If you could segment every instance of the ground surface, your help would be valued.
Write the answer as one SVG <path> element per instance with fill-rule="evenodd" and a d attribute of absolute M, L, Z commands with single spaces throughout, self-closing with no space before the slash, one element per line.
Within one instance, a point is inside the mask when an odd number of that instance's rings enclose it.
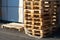
<path fill-rule="evenodd" d="M 7 29 L 1 29 L 0 27 L 0 40 L 60 40 L 60 31 L 57 31 L 54 36 L 54 37 L 45 38 L 39 39 L 30 37 L 22 32 L 19 32 L 15 30 Z"/>
<path fill-rule="evenodd" d="M 21 32 L 19 32 L 15 30 L 5 29 L 1 29 L 0 27 L 0 40 L 60 40 L 60 38 L 57 34 L 55 37 L 45 38 L 40 39 L 34 38 L 32 38 L 25 34 Z"/>

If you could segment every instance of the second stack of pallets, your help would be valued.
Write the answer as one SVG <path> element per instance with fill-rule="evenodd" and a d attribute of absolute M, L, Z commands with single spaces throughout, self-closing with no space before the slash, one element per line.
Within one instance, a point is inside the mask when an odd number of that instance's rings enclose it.
<path fill-rule="evenodd" d="M 53 29 L 57 28 L 56 27 L 56 23 L 57 25 L 56 20 L 57 22 L 56 16 L 57 18 L 57 11 L 56 13 L 57 9 L 57 2 L 59 1 L 50 1 L 36 0 L 24 0 L 24 20 L 25 28 L 24 26 L 25 30 L 25 33 L 30 36 L 33 37 L 40 38 L 45 37 L 51 34 L 52 34 Z"/>

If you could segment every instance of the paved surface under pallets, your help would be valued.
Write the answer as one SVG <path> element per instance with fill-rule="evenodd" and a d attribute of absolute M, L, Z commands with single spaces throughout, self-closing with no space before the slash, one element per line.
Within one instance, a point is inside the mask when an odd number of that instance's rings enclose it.
<path fill-rule="evenodd" d="M 56 34 L 51 37 L 43 38 L 41 39 L 33 38 L 27 35 L 23 32 L 20 32 L 16 30 L 7 29 L 3 28 L 5 29 L 1 28 L 0 29 L 0 40 L 60 40 L 60 30 L 55 33 Z M 1 26 L 3 23 L 0 23 Z"/>
<path fill-rule="evenodd" d="M 55 37 L 44 38 L 40 39 L 30 37 L 27 35 L 23 33 L 25 32 L 19 32 L 15 30 L 5 29 L 1 29 L 0 27 L 0 40 L 60 40 L 60 35 L 57 35 L 60 34 L 60 33 L 55 32 L 57 33 L 58 34 L 53 36 Z"/>

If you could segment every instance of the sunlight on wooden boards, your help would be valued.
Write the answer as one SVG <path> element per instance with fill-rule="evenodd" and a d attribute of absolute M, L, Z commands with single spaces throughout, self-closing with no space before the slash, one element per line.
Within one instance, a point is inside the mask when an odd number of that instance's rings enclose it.
<path fill-rule="evenodd" d="M 23 24 L 15 23 L 10 23 L 6 24 L 2 24 L 1 27 L 2 28 L 4 28 L 15 29 L 19 31 L 23 31 L 24 29 L 24 25 Z"/>

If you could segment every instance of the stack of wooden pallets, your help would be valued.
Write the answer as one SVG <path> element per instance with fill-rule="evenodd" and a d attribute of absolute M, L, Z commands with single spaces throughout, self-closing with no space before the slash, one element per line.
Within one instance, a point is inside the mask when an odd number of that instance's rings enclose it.
<path fill-rule="evenodd" d="M 51 34 L 54 29 L 56 29 L 57 24 L 56 20 L 57 22 L 57 10 L 58 6 L 56 5 L 58 5 L 58 1 L 50 1 L 36 0 L 24 0 L 24 24 L 25 28 L 24 26 L 25 32 L 26 34 L 32 37 L 40 38 L 45 37 Z"/>

